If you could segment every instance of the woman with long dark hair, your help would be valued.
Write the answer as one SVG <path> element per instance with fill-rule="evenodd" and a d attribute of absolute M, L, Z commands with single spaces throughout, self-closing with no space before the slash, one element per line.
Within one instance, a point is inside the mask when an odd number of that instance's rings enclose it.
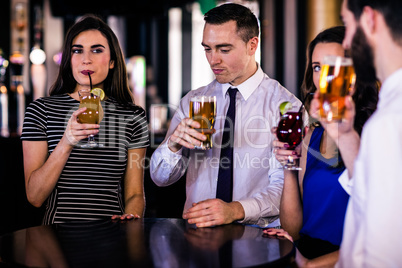
<path fill-rule="evenodd" d="M 91 14 L 82 18 L 69 29 L 64 44 L 61 64 L 57 79 L 50 90 L 50 96 L 36 100 L 29 105 L 26 112 L 22 134 L 26 191 L 28 200 L 33 206 L 40 207 L 46 201 L 44 224 L 81 220 L 94 220 L 111 218 L 130 219 L 143 216 L 145 205 L 143 182 L 143 161 L 148 143 L 148 129 L 144 110 L 134 104 L 131 92 L 128 85 L 126 68 L 122 52 L 117 39 L 110 27 L 99 18 Z M 100 124 L 81 124 L 77 118 L 88 108 L 78 108 L 80 103 L 78 91 L 82 89 L 89 90 L 91 86 L 102 89 L 105 94 L 105 100 L 101 103 L 104 115 Z M 92 148 L 83 148 L 79 145 L 86 142 L 88 135 L 94 135 L 102 147 Z"/>

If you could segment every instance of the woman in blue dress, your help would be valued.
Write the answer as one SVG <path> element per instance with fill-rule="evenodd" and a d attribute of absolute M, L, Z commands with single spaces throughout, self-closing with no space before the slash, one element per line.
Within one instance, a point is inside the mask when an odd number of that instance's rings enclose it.
<path fill-rule="evenodd" d="M 285 176 L 280 211 L 280 219 L 283 230 L 266 229 L 265 233 L 271 235 L 275 234 L 287 237 L 295 241 L 297 247 L 296 262 L 299 267 L 318 266 L 333 266 L 338 258 L 339 248 L 342 238 L 344 218 L 349 197 L 337 180 L 345 169 L 345 164 L 334 141 L 327 134 L 325 129 L 319 123 L 311 123 L 300 147 L 301 152 L 297 152 L 298 156 L 293 156 L 294 151 L 286 150 L 286 144 L 278 141 L 274 141 L 276 157 L 280 162 L 286 160 L 290 155 L 295 158 L 300 158 L 301 171 L 294 171 L 284 170 Z M 318 87 L 322 62 L 325 55 L 332 55 L 345 56 L 345 51 L 341 45 L 346 31 L 344 26 L 337 26 L 325 30 L 317 35 L 310 43 L 307 50 L 307 60 L 302 90 L 305 102 L 307 112 L 314 93 Z M 355 130 L 360 134 L 364 124 L 376 108 L 378 97 L 378 85 L 375 75 L 361 80 L 358 73 L 355 89 L 352 97 L 356 105 L 356 119 L 354 123 Z"/>

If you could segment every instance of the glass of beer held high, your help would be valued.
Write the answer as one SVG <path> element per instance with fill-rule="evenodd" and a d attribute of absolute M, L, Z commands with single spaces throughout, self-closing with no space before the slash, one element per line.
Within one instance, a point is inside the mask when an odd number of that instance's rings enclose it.
<path fill-rule="evenodd" d="M 212 148 L 212 135 L 214 132 L 214 128 L 213 130 L 216 114 L 216 96 L 195 96 L 190 99 L 190 118 L 200 123 L 200 128 L 196 130 L 205 135 L 208 138 L 202 142 L 201 146 L 195 148 L 205 150 Z"/>
<path fill-rule="evenodd" d="M 320 76 L 319 87 L 320 113 L 320 117 L 325 118 L 327 122 L 336 121 L 341 121 L 345 111 L 345 97 L 350 94 L 354 86 L 356 77 L 352 60 L 353 59 L 339 56 L 326 56 L 324 58 Z"/>

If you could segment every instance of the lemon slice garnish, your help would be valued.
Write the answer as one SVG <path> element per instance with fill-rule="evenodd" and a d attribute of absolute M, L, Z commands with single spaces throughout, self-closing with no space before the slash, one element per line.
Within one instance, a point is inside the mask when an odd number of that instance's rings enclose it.
<path fill-rule="evenodd" d="M 91 93 L 99 97 L 100 97 L 101 102 L 105 97 L 105 94 L 103 90 L 100 88 L 95 88 L 91 90 Z"/>
<path fill-rule="evenodd" d="M 282 102 L 279 107 L 279 108 L 281 115 L 283 115 L 287 113 L 287 110 L 288 112 L 291 108 L 292 110 L 292 103 L 287 101 L 283 102 Z"/>

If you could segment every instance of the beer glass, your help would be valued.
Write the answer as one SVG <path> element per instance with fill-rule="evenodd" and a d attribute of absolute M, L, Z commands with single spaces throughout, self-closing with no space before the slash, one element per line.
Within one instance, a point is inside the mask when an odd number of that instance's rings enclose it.
<path fill-rule="evenodd" d="M 276 130 L 277 137 L 279 141 L 287 143 L 289 146 L 288 150 L 294 150 L 301 142 L 303 138 L 303 129 L 302 110 L 294 108 L 281 115 L 280 121 Z M 282 163 L 285 169 L 290 170 L 301 170 L 301 168 L 297 165 L 292 156 L 289 156 L 287 162 Z"/>
<path fill-rule="evenodd" d="M 196 146 L 197 150 L 198 149 L 206 150 L 212 148 L 212 139 L 211 137 L 214 131 L 213 129 L 216 115 L 216 96 L 195 96 L 190 99 L 190 118 L 200 123 L 200 129 L 195 129 L 203 134 L 208 138 L 202 142 L 201 146 Z"/>
<path fill-rule="evenodd" d="M 79 108 L 86 107 L 87 109 L 82 113 L 78 115 L 78 121 L 82 124 L 99 124 L 103 118 L 103 109 L 100 101 L 100 97 L 91 93 L 89 89 L 84 89 L 78 91 L 80 102 Z M 78 146 L 84 148 L 91 148 L 102 147 L 102 145 L 96 142 L 93 134 L 89 134 L 87 143 Z"/>
<path fill-rule="evenodd" d="M 341 121 L 345 111 L 345 97 L 350 93 L 354 86 L 356 77 L 353 65 L 352 59 L 339 56 L 326 56 L 323 61 L 323 65 L 321 69 L 319 84 L 320 117 L 325 119 L 327 122 L 336 121 Z"/>

